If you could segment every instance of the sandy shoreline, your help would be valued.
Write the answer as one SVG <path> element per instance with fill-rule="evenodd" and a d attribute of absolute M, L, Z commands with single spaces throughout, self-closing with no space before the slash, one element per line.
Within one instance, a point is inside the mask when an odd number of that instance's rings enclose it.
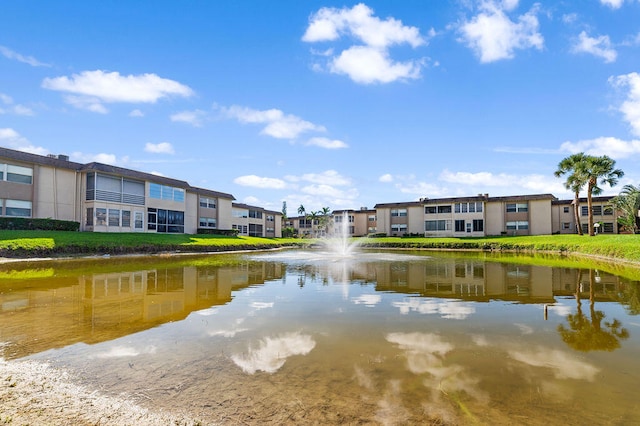
<path fill-rule="evenodd" d="M 135 404 L 125 397 L 116 397 L 104 395 L 98 391 L 89 389 L 75 383 L 72 377 L 67 372 L 36 361 L 7 361 L 0 358 L 0 424 L 19 425 L 61 425 L 65 424 L 84 425 L 97 425 L 101 424 L 116 425 L 203 425 L 203 422 L 176 414 L 152 411 Z"/>

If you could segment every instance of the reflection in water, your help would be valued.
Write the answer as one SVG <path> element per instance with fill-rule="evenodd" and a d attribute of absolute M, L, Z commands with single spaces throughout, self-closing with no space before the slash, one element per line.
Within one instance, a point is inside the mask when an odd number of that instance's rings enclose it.
<path fill-rule="evenodd" d="M 595 289 L 596 279 L 594 270 L 590 270 L 588 285 L 589 289 L 590 311 L 590 320 L 583 313 L 580 293 L 583 287 L 582 278 L 582 271 L 578 271 L 578 275 L 575 295 L 577 308 L 577 313 L 567 315 L 568 328 L 561 324 L 558 325 L 558 330 L 565 342 L 574 349 L 582 351 L 599 350 L 612 351 L 620 347 L 620 341 L 629 338 L 629 333 L 627 329 L 622 327 L 621 322 L 616 319 L 604 322 L 604 328 L 602 322 L 605 317 L 605 313 L 595 309 Z"/>
<path fill-rule="evenodd" d="M 588 280 L 583 270 L 481 261 L 477 259 L 370 252 L 349 260 L 300 259 L 293 253 L 238 256 L 230 264 L 214 265 L 205 257 L 192 262 L 101 265 L 92 269 L 62 263 L 43 266 L 37 271 L 0 265 L 0 350 L 5 358 L 25 357 L 52 362 L 80 372 L 95 386 L 108 391 L 141 397 L 139 402 L 162 408 L 181 407 L 207 423 L 266 424 L 471 424 L 575 424 L 576 417 L 585 423 L 640 424 L 636 398 L 640 344 L 638 320 L 630 316 L 630 302 L 619 299 L 634 294 L 633 284 L 609 274 L 592 271 Z M 582 307 L 588 294 L 590 310 Z"/>
<path fill-rule="evenodd" d="M 245 372 L 249 374 L 253 374 L 257 371 L 263 371 L 269 373 L 274 373 L 282 367 L 285 363 L 287 358 L 296 355 L 306 355 L 317 345 L 311 336 L 298 333 L 288 333 L 274 338 L 268 337 L 261 339 L 257 348 L 249 347 L 247 351 L 239 354 L 235 354 L 231 356 L 232 360 Z"/>

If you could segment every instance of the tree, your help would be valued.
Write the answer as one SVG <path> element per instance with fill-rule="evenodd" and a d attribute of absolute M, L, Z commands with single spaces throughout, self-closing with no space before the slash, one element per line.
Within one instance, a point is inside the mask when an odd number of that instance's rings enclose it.
<path fill-rule="evenodd" d="M 585 173 L 585 169 L 587 156 L 583 153 L 578 153 L 565 158 L 558 164 L 558 167 L 554 174 L 557 178 L 567 174 L 567 179 L 564 184 L 566 189 L 571 190 L 574 194 L 574 216 L 578 234 L 583 235 L 580 219 L 580 192 L 587 183 L 588 179 Z"/>
<path fill-rule="evenodd" d="M 288 217 L 287 216 L 287 203 L 285 199 L 282 204 L 282 220 L 285 221 L 286 221 Z"/>
<path fill-rule="evenodd" d="M 306 211 L 305 207 L 301 204 L 298 208 L 297 211 L 299 215 L 304 217 L 306 212 Z"/>
<path fill-rule="evenodd" d="M 317 238 L 317 228 L 316 226 L 319 222 L 319 212 L 313 211 L 309 213 L 308 212 L 307 217 L 310 221 L 311 220 L 312 228 L 312 232 Z"/>
<path fill-rule="evenodd" d="M 638 212 L 640 209 L 640 188 L 630 184 L 624 186 L 620 194 L 612 199 L 613 207 L 622 213 L 618 218 L 618 223 L 622 229 L 628 232 L 634 233 L 638 233 Z"/>
<path fill-rule="evenodd" d="M 327 233 L 328 229 L 330 214 L 331 211 L 329 207 L 324 207 L 318 212 L 319 216 L 320 227 L 323 228 L 325 233 Z"/>
<path fill-rule="evenodd" d="M 625 175 L 621 169 L 615 169 L 615 160 L 605 155 L 600 157 L 590 156 L 586 156 L 585 164 L 583 172 L 587 177 L 587 193 L 588 213 L 589 233 L 590 237 L 595 235 L 593 213 L 593 203 L 592 199 L 593 195 L 598 195 L 603 191 L 597 184 L 606 184 L 612 187 L 618 183 L 618 179 Z"/>

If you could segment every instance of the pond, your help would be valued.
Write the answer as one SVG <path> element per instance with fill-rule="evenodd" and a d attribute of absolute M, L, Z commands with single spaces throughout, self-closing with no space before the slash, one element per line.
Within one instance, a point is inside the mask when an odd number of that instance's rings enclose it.
<path fill-rule="evenodd" d="M 177 407 L 204 421 L 228 424 L 472 424 L 640 424 L 640 313 L 637 282 L 593 268 L 539 266 L 527 257 L 504 257 L 448 253 L 364 251 L 345 258 L 326 256 L 316 251 L 289 251 L 228 255 L 81 260 L 0 265 L 0 356 L 6 359 L 45 360 L 76 373 L 88 386 L 115 395 L 123 393 L 143 406 L 171 411 Z"/>

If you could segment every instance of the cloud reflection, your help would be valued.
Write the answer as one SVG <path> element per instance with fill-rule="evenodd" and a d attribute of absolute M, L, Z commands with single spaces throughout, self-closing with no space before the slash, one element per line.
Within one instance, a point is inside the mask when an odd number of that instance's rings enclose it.
<path fill-rule="evenodd" d="M 467 303 L 453 300 L 439 299 L 427 299 L 414 297 L 410 297 L 398 302 L 393 302 L 392 305 L 400 309 L 400 313 L 404 315 L 414 312 L 422 314 L 440 314 L 441 318 L 463 320 L 475 312 L 475 307 Z"/>
<path fill-rule="evenodd" d="M 534 367 L 542 367 L 552 369 L 554 376 L 558 379 L 575 379 L 586 380 L 591 382 L 595 380 L 595 376 L 600 370 L 594 366 L 578 359 L 571 354 L 564 351 L 541 348 L 534 350 L 513 350 L 508 352 L 509 356 L 514 359 L 521 362 Z"/>
<path fill-rule="evenodd" d="M 296 355 L 306 355 L 315 347 L 316 343 L 310 335 L 306 335 L 297 332 L 293 333 L 288 333 L 274 338 L 270 337 L 266 337 L 260 340 L 257 348 L 249 347 L 247 352 L 240 354 L 236 354 L 231 357 L 234 363 L 238 366 L 246 373 L 253 374 L 258 371 L 263 371 L 269 373 L 274 373 L 284 365 L 288 357 Z"/>
<path fill-rule="evenodd" d="M 352 298 L 352 301 L 357 305 L 362 304 L 368 307 L 373 307 L 381 302 L 382 298 L 381 295 L 371 294 L 364 294 L 357 297 Z"/>
<path fill-rule="evenodd" d="M 107 351 L 99 352 L 90 358 L 114 358 L 133 357 L 137 356 L 141 354 L 152 354 L 156 352 L 156 346 L 148 346 L 141 350 L 132 347 L 122 346 L 114 346 Z"/>

